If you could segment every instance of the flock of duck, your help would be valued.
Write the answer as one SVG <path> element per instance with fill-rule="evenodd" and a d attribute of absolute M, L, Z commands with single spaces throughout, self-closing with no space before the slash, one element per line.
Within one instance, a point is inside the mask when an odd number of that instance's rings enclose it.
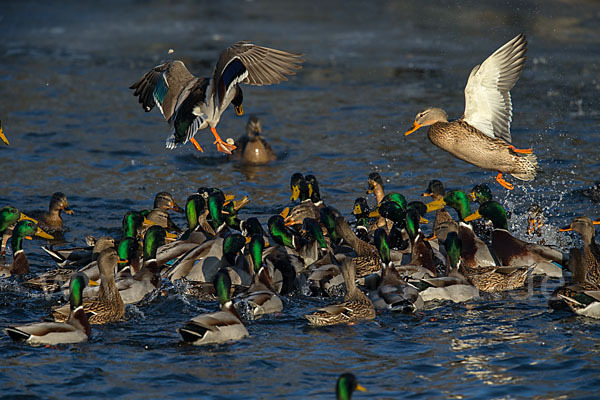
<path fill-rule="evenodd" d="M 529 276 L 572 277 L 571 282 L 554 290 L 549 306 L 600 319 L 600 251 L 594 239 L 594 220 L 580 216 L 561 231 L 576 231 L 583 237 L 583 248 L 566 251 L 518 239 L 509 232 L 506 211 L 485 183 L 468 191 L 446 191 L 441 181 L 431 180 L 423 196 L 431 196 L 432 202 L 408 201 L 400 192 L 385 193 L 383 181 L 377 172 L 368 176 L 368 193 L 374 193 L 377 202 L 372 208 L 365 197 L 356 198 L 350 222 L 333 206 L 324 204 L 316 176 L 296 173 L 290 179 L 291 205 L 264 223 L 253 217 L 242 220 L 238 214 L 249 198 L 236 199 L 217 188 L 199 188 L 180 208 L 170 192 L 157 193 L 152 209 L 128 212 L 123 218 L 122 237 L 87 237 L 88 247 L 76 248 L 43 247 L 58 267 L 21 283 L 27 287 L 46 292 L 64 292 L 70 303 L 53 307 L 51 321 L 8 327 L 4 330 L 12 339 L 38 345 L 87 341 L 92 325 L 122 321 L 126 304 L 136 304 L 163 287 L 163 280 L 179 282 L 186 295 L 221 303 L 218 311 L 196 316 L 176 329 L 184 342 L 198 345 L 231 342 L 250 335 L 243 321 L 283 312 L 282 296 L 304 295 L 343 298 L 304 316 L 313 327 L 369 321 L 382 312 L 414 313 L 431 301 L 463 302 L 490 293 L 521 289 Z M 277 157 L 261 135 L 260 120 L 250 118 L 246 136 L 237 141 L 221 139 L 215 128 L 230 103 L 238 115 L 243 114 L 241 84 L 262 85 L 278 83 L 301 68 L 302 56 L 241 41 L 222 52 L 210 78 L 194 77 L 181 61 L 169 61 L 154 67 L 131 87 L 146 112 L 157 106 L 173 130 L 166 143 L 168 149 L 189 141 L 203 151 L 194 137 L 199 130 L 210 127 L 218 150 L 249 163 L 267 163 Z M 503 179 L 504 172 L 522 180 L 534 180 L 538 162 L 531 149 L 518 149 L 511 144 L 512 107 L 510 93 L 524 66 L 527 41 L 522 33 L 509 41 L 471 71 L 465 90 L 465 112 L 462 118 L 449 122 L 444 110 L 430 107 L 417 115 L 406 136 L 423 126 L 429 126 L 429 138 L 436 146 L 480 168 L 498 172 L 497 182 L 509 190 L 514 186 Z M 11 205 L 0 209 L 3 257 L 10 239 L 12 262 L 6 262 L 0 273 L 5 276 L 29 274 L 23 239 L 36 235 L 47 240 L 63 234 L 62 212 L 73 214 L 63 193 L 53 194 L 48 212 L 26 215 Z M 354 389 L 363 389 L 352 374 L 343 374 L 337 383 L 338 398 L 350 398 Z M 169 216 L 170 211 L 185 213 L 188 228 L 180 229 Z M 431 234 L 426 235 L 419 227 L 430 213 L 436 212 Z M 532 217 L 528 222 L 530 231 L 538 230 L 542 221 Z M 0 140 L 9 144 L 0 125 Z"/>

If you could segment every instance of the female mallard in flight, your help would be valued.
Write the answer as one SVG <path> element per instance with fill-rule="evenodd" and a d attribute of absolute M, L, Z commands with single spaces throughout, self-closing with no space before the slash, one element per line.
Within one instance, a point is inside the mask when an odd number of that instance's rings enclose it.
<path fill-rule="evenodd" d="M 439 108 L 429 108 L 417 114 L 414 124 L 405 134 L 406 136 L 423 126 L 430 126 L 428 135 L 431 142 L 442 149 L 465 161 L 481 168 L 498 172 L 496 179 L 498 183 L 510 190 L 513 186 L 502 178 L 502 173 L 508 173 L 521 180 L 529 181 L 535 178 L 537 166 L 537 159 L 530 149 L 518 149 L 511 145 L 510 125 L 512 118 L 512 107 L 510 91 L 517 81 L 524 66 L 527 43 L 523 34 L 519 34 L 495 52 L 480 65 L 475 66 L 471 72 L 465 90 L 465 114 L 459 119 L 448 123 L 447 113 Z"/>
<path fill-rule="evenodd" d="M 5 329 L 5 331 L 14 341 L 24 341 L 29 344 L 36 345 L 53 345 L 69 343 L 76 343 L 86 341 L 91 332 L 90 325 L 82 305 L 82 293 L 87 281 L 87 277 L 81 273 L 77 273 L 71 278 L 70 291 L 70 310 L 67 322 L 43 322 L 17 326 L 12 326 Z"/>
<path fill-rule="evenodd" d="M 139 97 L 139 101 L 147 113 L 156 105 L 173 129 L 172 135 L 167 138 L 166 147 L 171 149 L 190 140 L 199 151 L 203 151 L 194 136 L 198 130 L 210 127 L 219 151 L 229 154 L 237 147 L 223 141 L 218 135 L 216 128 L 222 114 L 229 105 L 233 103 L 237 114 L 242 116 L 242 92 L 239 84 L 244 83 L 252 85 L 268 85 L 287 80 L 285 75 L 293 75 L 303 61 L 300 55 L 255 45 L 243 40 L 222 51 L 211 78 L 197 78 L 190 73 L 182 61 L 176 60 L 166 62 L 155 67 L 129 88 L 135 90 L 134 95 Z"/>

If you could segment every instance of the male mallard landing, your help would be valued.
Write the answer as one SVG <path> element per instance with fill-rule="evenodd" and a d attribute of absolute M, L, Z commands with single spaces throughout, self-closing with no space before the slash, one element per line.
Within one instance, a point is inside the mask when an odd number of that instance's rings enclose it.
<path fill-rule="evenodd" d="M 53 345 L 71 343 L 76 343 L 86 341 L 91 331 L 90 326 L 82 305 L 82 293 L 86 283 L 86 278 L 84 274 L 78 273 L 73 276 L 71 280 L 70 291 L 70 310 L 67 322 L 43 322 L 26 325 L 9 327 L 4 330 L 13 340 L 17 341 L 21 340 L 33 345 Z"/>
<path fill-rule="evenodd" d="M 366 295 L 361 292 L 356 286 L 355 279 L 355 267 L 353 261 L 345 257 L 340 268 L 342 272 L 346 286 L 347 292 L 343 303 L 332 305 L 319 309 L 314 313 L 305 315 L 311 326 L 324 326 L 340 324 L 349 324 L 359 322 L 365 320 L 370 320 L 375 318 L 375 310 L 373 304 Z"/>
<path fill-rule="evenodd" d="M 537 166 L 537 159 L 530 149 L 520 150 L 511 145 L 510 125 L 512 118 L 512 107 L 510 91 L 517 81 L 524 66 L 527 43 L 523 34 L 519 34 L 495 52 L 480 65 L 475 66 L 471 72 L 465 90 L 465 110 L 462 118 L 449 122 L 445 111 L 439 108 L 429 108 L 418 114 L 412 127 L 404 135 L 410 134 L 422 126 L 430 126 L 428 135 L 431 142 L 442 149 L 465 161 L 481 168 L 499 172 L 495 180 L 507 189 L 513 189 L 513 185 L 503 180 L 502 173 L 508 173 L 521 180 L 529 181 L 535 178 Z"/>
<path fill-rule="evenodd" d="M 221 310 L 214 313 L 202 314 L 195 317 L 178 330 L 184 341 L 195 345 L 218 344 L 238 340 L 250 334 L 248 332 L 232 304 L 230 297 L 231 280 L 227 271 L 222 269 L 216 273 L 213 283 L 221 305 Z"/>
<path fill-rule="evenodd" d="M 194 136 L 198 130 L 210 127 L 219 151 L 229 154 L 237 147 L 223 141 L 218 135 L 216 128 L 222 114 L 229 105 L 233 103 L 237 114 L 242 115 L 242 92 L 239 83 L 254 85 L 268 85 L 287 80 L 285 75 L 293 75 L 303 61 L 300 55 L 259 46 L 243 41 L 235 44 L 222 52 L 210 78 L 197 78 L 188 71 L 183 62 L 178 60 L 166 62 L 155 67 L 129 88 L 135 89 L 134 96 L 139 96 L 139 101 L 148 113 L 156 104 L 167 121 L 173 127 L 173 131 L 166 142 L 166 147 L 171 149 L 190 140 L 199 151 L 203 151 Z"/>
<path fill-rule="evenodd" d="M 260 120 L 255 116 L 251 116 L 246 126 L 246 135 L 241 137 L 235 141 L 235 144 L 238 148 L 233 153 L 231 158 L 239 160 L 244 164 L 262 165 L 278 159 L 272 148 L 262 135 L 262 126 Z"/>
<path fill-rule="evenodd" d="M 336 400 L 351 400 L 353 392 L 356 390 L 363 391 L 363 392 L 367 390 L 359 384 L 354 374 L 350 373 L 343 373 L 338 379 L 336 383 Z"/>
<path fill-rule="evenodd" d="M 9 145 L 10 145 L 8 140 L 5 135 L 2 128 L 2 124 L 0 120 L 0 140 L 8 146 Z"/>

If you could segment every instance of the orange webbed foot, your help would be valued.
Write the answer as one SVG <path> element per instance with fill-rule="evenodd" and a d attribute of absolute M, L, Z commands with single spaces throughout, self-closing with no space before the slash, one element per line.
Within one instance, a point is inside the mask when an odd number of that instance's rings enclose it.
<path fill-rule="evenodd" d="M 232 151 L 236 149 L 237 147 L 232 143 L 228 143 L 223 141 L 218 134 L 215 128 L 211 126 L 211 131 L 213 134 L 215 138 L 215 142 L 213 143 L 217 145 L 217 150 L 224 153 L 228 154 L 232 154 Z"/>
<path fill-rule="evenodd" d="M 497 176 L 496 177 L 497 182 L 502 186 L 509 190 L 513 190 L 514 188 L 515 187 L 511 184 L 505 181 L 502 177 L 502 172 L 499 172 Z"/>

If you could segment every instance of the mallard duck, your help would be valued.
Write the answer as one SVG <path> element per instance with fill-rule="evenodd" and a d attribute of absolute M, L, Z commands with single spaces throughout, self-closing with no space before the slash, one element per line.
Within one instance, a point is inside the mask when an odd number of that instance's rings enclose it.
<path fill-rule="evenodd" d="M 41 228 L 46 231 L 50 232 L 63 231 L 63 221 L 61 215 L 62 211 L 70 215 L 75 214 L 73 210 L 69 208 L 67 198 L 65 194 L 61 192 L 57 192 L 52 195 L 49 204 L 49 208 L 48 212 L 42 211 L 36 211 L 29 214 L 34 218 L 37 219 Z"/>
<path fill-rule="evenodd" d="M 29 344 L 36 345 L 52 345 L 83 342 L 87 340 L 91 332 L 90 324 L 82 306 L 82 293 L 86 283 L 86 278 L 84 274 L 78 273 L 71 278 L 69 308 L 69 316 L 66 322 L 43 322 L 17 326 L 12 326 L 5 329 L 5 331 L 14 341 L 24 341 Z"/>
<path fill-rule="evenodd" d="M 355 227 L 356 233 L 359 238 L 364 241 L 369 241 L 369 234 L 371 226 L 371 219 L 369 215 L 371 211 L 368 204 L 367 200 L 363 197 L 355 198 L 353 209 L 351 213 L 356 219 L 356 223 Z"/>
<path fill-rule="evenodd" d="M 159 247 L 165 244 L 165 240 L 167 233 L 163 227 L 155 226 L 149 228 L 144 237 L 143 252 L 143 265 L 141 269 L 132 276 L 127 276 L 117 280 L 116 283 L 120 295 L 124 304 L 134 304 L 140 302 L 146 295 L 161 287 L 161 276 L 160 274 L 162 265 L 157 262 L 156 252 Z"/>
<path fill-rule="evenodd" d="M 456 225 L 453 222 L 447 221 L 442 225 L 434 226 L 434 231 L 441 236 L 444 234 L 439 231 L 444 230 L 448 232 L 453 230 L 457 232 L 462 244 L 461 249 L 461 261 L 464 266 L 474 268 L 480 266 L 495 266 L 496 262 L 491 253 L 487 245 L 476 235 L 472 226 L 465 222 L 465 218 L 472 214 L 468 197 L 465 192 L 458 190 L 454 190 L 446 193 L 444 197 L 427 204 L 428 211 L 436 210 L 446 205 L 454 209 L 457 213 L 459 221 Z"/>
<path fill-rule="evenodd" d="M 570 309 L 575 311 L 573 307 L 581 302 L 574 299 L 587 291 L 596 291 L 600 289 L 597 285 L 587 280 L 587 265 L 581 249 L 575 248 L 571 248 L 569 255 L 569 260 L 568 267 L 572 274 L 572 281 L 555 289 L 549 300 L 549 306 L 553 309 L 559 310 Z M 579 298 L 583 301 L 585 298 Z"/>
<path fill-rule="evenodd" d="M 221 310 L 214 313 L 202 314 L 195 317 L 178 330 L 184 341 L 196 345 L 217 344 L 224 343 L 241 339 L 249 334 L 240 317 L 236 311 L 230 298 L 230 293 L 231 281 L 228 272 L 222 269 L 217 272 L 214 278 L 213 285 L 216 290 L 221 306 Z"/>
<path fill-rule="evenodd" d="M 292 230 L 285 226 L 285 221 L 281 215 L 275 215 L 270 217 L 267 223 L 269 232 L 273 240 L 273 242 L 283 247 L 287 253 L 301 258 L 305 267 L 309 266 L 324 257 L 328 248 L 321 228 L 314 218 L 305 218 L 303 225 L 304 236 L 300 236 L 297 232 Z"/>
<path fill-rule="evenodd" d="M 2 128 L 2 123 L 0 120 L 0 140 L 2 140 L 2 142 L 8 146 L 9 145 L 10 145 L 8 140 L 5 135 Z"/>
<path fill-rule="evenodd" d="M 278 313 L 283 310 L 283 304 L 281 300 L 277 295 L 272 287 L 273 283 L 270 275 L 268 269 L 263 266 L 263 258 L 264 242 L 263 235 L 256 234 L 251 237 L 248 247 L 251 257 L 251 262 L 253 266 L 254 275 L 252 283 L 245 294 L 239 297 L 235 305 L 238 310 L 245 310 L 241 313 L 251 319 L 257 319 L 266 314 Z"/>
<path fill-rule="evenodd" d="M 415 208 L 411 207 L 406 210 L 406 221 L 405 226 L 411 245 L 411 257 L 409 265 L 423 268 L 428 271 L 429 275 L 433 277 L 437 277 L 437 270 L 435 261 L 433 251 L 429 242 L 425 241 L 425 237 L 423 233 L 420 229 L 420 220 L 422 216 L 421 211 Z"/>
<path fill-rule="evenodd" d="M 210 127 L 219 151 L 230 154 L 237 146 L 224 142 L 218 135 L 216 127 L 225 109 L 233 102 L 237 115 L 243 115 L 242 102 L 243 96 L 239 84 L 244 83 L 252 85 L 268 85 L 287 80 L 286 75 L 293 75 L 303 61 L 300 55 L 259 46 L 246 42 L 239 42 L 222 51 L 211 78 L 197 78 L 190 73 L 182 61 L 176 60 L 163 63 L 153 68 L 130 87 L 146 112 L 157 106 L 173 130 L 172 134 L 167 138 L 166 147 L 171 149 L 190 140 L 199 151 L 203 151 L 194 136 L 198 130 Z"/>
<path fill-rule="evenodd" d="M 351 400 L 353 392 L 356 390 L 363 391 L 363 392 L 367 390 L 359 384 L 354 374 L 350 373 L 343 373 L 338 379 L 336 383 L 336 400 Z"/>
<path fill-rule="evenodd" d="M 414 124 L 404 135 L 408 135 L 423 126 L 430 126 L 428 136 L 432 143 L 462 160 L 484 169 L 498 171 L 497 182 L 511 191 L 513 186 L 502 178 L 502 173 L 508 173 L 521 180 L 528 181 L 535 179 L 537 168 L 537 159 L 530 149 L 518 149 L 511 145 L 510 125 L 512 118 L 512 107 L 510 91 L 517 81 L 524 66 L 527 43 L 524 34 L 519 34 L 496 51 L 481 64 L 474 67 L 470 74 L 465 90 L 465 109 L 463 117 L 449 123 L 446 112 L 439 108 L 429 108 L 417 114 Z"/>
<path fill-rule="evenodd" d="M 170 231 L 179 233 L 183 232 L 173 221 L 168 213 L 168 210 L 172 210 L 179 213 L 183 213 L 183 209 L 177 205 L 171 193 L 167 192 L 160 192 L 155 196 L 154 203 L 154 208 L 151 210 L 144 210 L 141 212 L 144 217 L 150 221 Z"/>
<path fill-rule="evenodd" d="M 421 281 L 428 286 L 420 292 L 421 297 L 425 302 L 435 300 L 450 300 L 457 303 L 467 301 L 479 297 L 479 292 L 477 288 L 469 283 L 469 281 L 459 272 L 461 263 L 461 251 L 462 243 L 456 232 L 449 232 L 444 241 L 444 247 L 446 251 L 448 259 L 448 272 L 446 276 L 434 278 L 425 278 Z"/>
<path fill-rule="evenodd" d="M 103 324 L 118 321 L 123 318 L 125 311 L 124 304 L 115 282 L 114 272 L 119 258 L 117 252 L 114 248 L 109 248 L 102 251 L 99 255 L 97 260 L 100 272 L 101 280 L 100 288 L 96 298 L 83 301 L 83 308 L 86 314 L 91 314 L 88 321 L 92 324 Z M 68 305 L 53 308 L 52 314 L 56 322 L 64 322 L 68 319 L 69 311 Z"/>
<path fill-rule="evenodd" d="M 398 311 L 406 313 L 411 313 L 423 307 L 423 301 L 416 287 L 405 281 L 394 267 L 390 255 L 390 248 L 387 234 L 383 228 L 378 228 L 374 234 L 374 238 L 375 244 L 380 254 L 382 267 L 381 279 L 376 289 L 369 291 L 369 297 L 377 310 L 385 310 Z"/>
<path fill-rule="evenodd" d="M 505 209 L 497 201 L 488 201 L 480 206 L 478 211 L 465 218 L 465 222 L 482 217 L 493 222 L 494 229 L 492 235 L 492 247 L 494 254 L 500 265 L 507 266 L 536 266 L 533 270 L 534 274 L 544 274 L 551 277 L 562 277 L 562 269 L 561 265 L 566 265 L 566 258 L 561 252 L 548 247 L 523 241 L 514 237 L 509 233 Z"/>
<path fill-rule="evenodd" d="M 245 164 L 249 164 L 260 165 L 265 164 L 278 159 L 272 148 L 262 135 L 262 126 L 260 120 L 255 116 L 251 116 L 246 126 L 246 135 L 239 138 L 235 141 L 236 148 L 230 158 L 238 160 Z"/>
<path fill-rule="evenodd" d="M 488 185 L 484 183 L 485 184 L 478 184 L 474 186 L 469 194 L 469 198 L 471 201 L 479 203 L 480 205 L 488 201 L 493 200 L 493 195 Z"/>
<path fill-rule="evenodd" d="M 361 278 L 370 274 L 381 271 L 381 259 L 376 247 L 359 239 L 350 227 L 344 217 L 340 216 L 336 218 L 335 223 L 336 230 L 346 243 L 356 252 L 357 256 L 353 258 L 353 262 L 355 265 L 355 273 L 356 277 Z"/>
<path fill-rule="evenodd" d="M 22 245 L 23 239 L 31 239 L 31 236 L 36 235 L 48 239 L 52 239 L 54 237 L 42 231 L 34 221 L 30 220 L 20 220 L 14 228 L 11 239 L 11 245 L 13 253 L 13 260 L 10 265 L 0 268 L 0 277 L 7 277 L 13 275 L 20 275 L 29 273 L 29 263 Z"/>
<path fill-rule="evenodd" d="M 368 188 L 365 194 L 374 194 L 377 202 L 377 206 L 382 202 L 385 195 L 385 188 L 383 180 L 380 175 L 380 174 L 376 172 L 371 172 L 368 177 Z M 386 226 L 386 222 L 384 218 L 378 217 L 376 224 L 374 228 Z"/>
<path fill-rule="evenodd" d="M 217 237 L 202 244 L 196 246 L 173 264 L 163 275 L 173 282 L 185 277 L 188 281 L 211 282 L 220 269 L 227 269 L 231 275 L 232 282 L 237 285 L 242 285 L 247 287 L 251 284 L 252 280 L 248 266 L 243 256 L 239 257 L 240 253 L 246 243 L 245 238 L 240 234 L 231 234 L 225 238 Z"/>
<path fill-rule="evenodd" d="M 6 245 L 8 241 L 12 236 L 13 228 L 17 222 L 22 221 L 20 220 L 28 219 L 37 224 L 37 220 L 29 217 L 20 211 L 15 207 L 11 206 L 5 206 L 0 209 L 0 231 L 2 234 L 2 240 L 0 252 L 0 255 L 6 255 Z"/>
<path fill-rule="evenodd" d="M 592 221 L 589 217 L 581 216 L 574 219 L 569 226 L 560 229 L 558 230 L 563 232 L 570 231 L 574 231 L 580 234 L 582 238 L 584 246 L 583 251 L 583 261 L 586 265 L 586 280 L 599 287 L 600 289 L 600 248 L 595 240 L 595 232 L 594 225 L 600 224 L 600 220 Z"/>
<path fill-rule="evenodd" d="M 351 259 L 345 257 L 340 268 L 343 275 L 347 293 L 342 303 L 328 306 L 318 309 L 315 313 L 304 315 L 311 326 L 319 327 L 340 324 L 350 324 L 366 320 L 370 320 L 375 318 L 375 309 L 370 299 L 356 287 L 355 278 L 355 266 Z"/>
<path fill-rule="evenodd" d="M 287 226 L 301 225 L 305 218 L 311 218 L 319 220 L 320 216 L 319 209 L 313 201 L 311 197 L 311 188 L 305 177 L 300 173 L 295 173 L 291 176 L 290 185 L 292 192 L 290 199 L 292 201 L 300 200 L 300 203 L 294 206 L 285 217 L 285 221 Z"/>

